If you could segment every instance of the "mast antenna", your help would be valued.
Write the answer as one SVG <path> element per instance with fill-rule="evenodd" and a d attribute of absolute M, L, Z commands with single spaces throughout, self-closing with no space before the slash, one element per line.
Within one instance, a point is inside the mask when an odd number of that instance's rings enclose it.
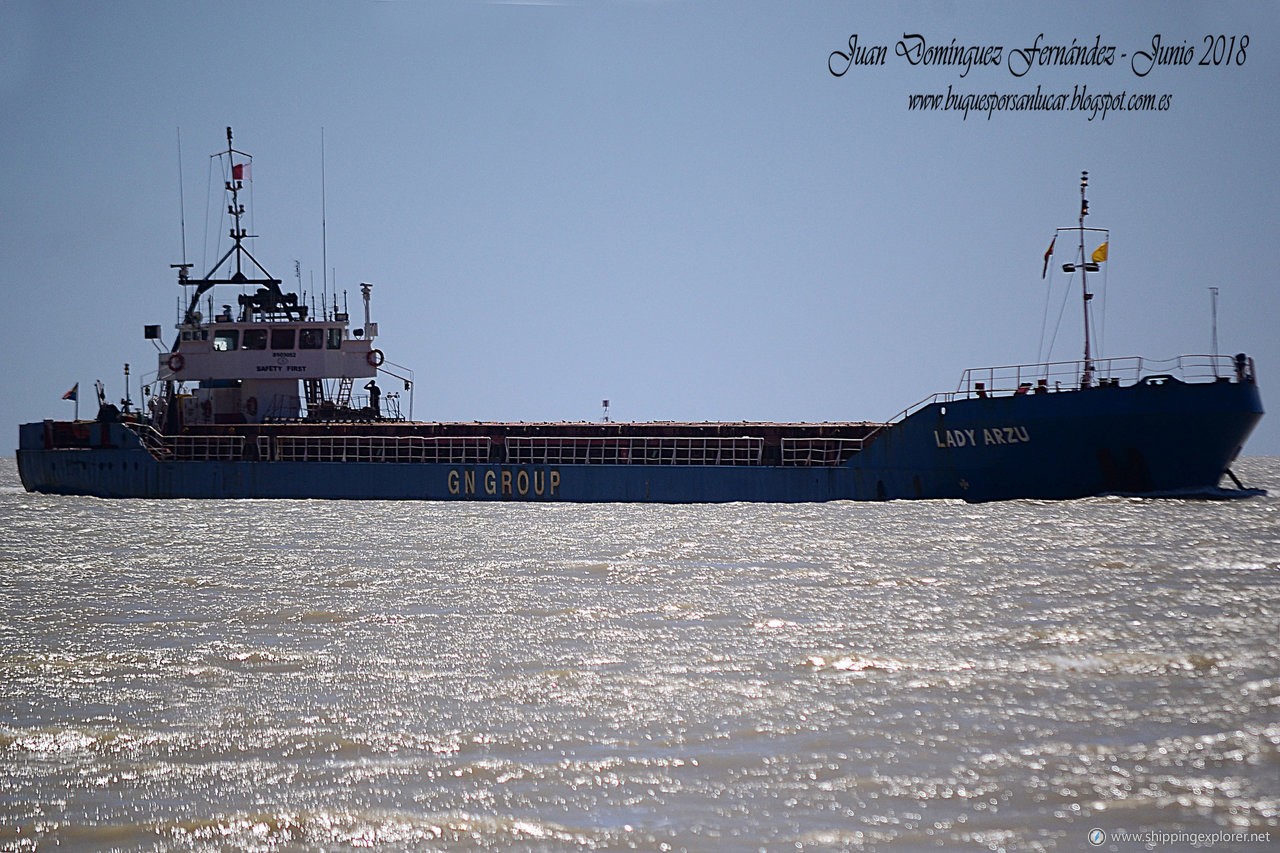
<path fill-rule="evenodd" d="M 1218 313 L 1217 308 L 1219 291 L 1219 287 L 1212 286 L 1208 288 L 1211 294 L 1211 317 L 1212 321 L 1211 348 L 1211 353 L 1213 357 L 1216 370 L 1216 364 L 1218 353 Z"/>
<path fill-rule="evenodd" d="M 177 145 L 179 176 L 180 204 L 180 223 L 182 258 L 182 264 L 169 266 L 178 270 L 179 282 L 182 286 L 187 283 L 189 271 L 192 265 L 187 260 L 187 255 L 185 239 L 185 204 L 182 160 L 180 127 L 177 127 Z"/>
<path fill-rule="evenodd" d="M 181 237 L 182 259 L 182 268 L 188 268 L 185 238 L 185 206 L 181 144 L 180 125 L 177 129 L 177 147 L 179 174 L 180 204 L 180 221 Z"/>
<path fill-rule="evenodd" d="M 323 281 L 323 291 L 327 293 L 327 273 L 328 269 L 327 260 L 327 225 L 325 175 L 325 158 L 324 127 L 321 126 L 321 158 L 322 198 L 322 273 L 325 277 Z"/>

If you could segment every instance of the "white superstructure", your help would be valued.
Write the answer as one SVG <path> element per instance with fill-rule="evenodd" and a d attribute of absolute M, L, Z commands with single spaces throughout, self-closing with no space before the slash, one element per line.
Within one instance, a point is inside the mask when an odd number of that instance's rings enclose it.
<path fill-rule="evenodd" d="M 242 243 L 249 235 L 240 227 L 244 208 L 238 201 L 244 163 L 236 163 L 236 156 L 246 157 L 231 146 L 231 128 L 227 128 L 229 180 L 225 182 L 233 224 L 230 233 L 233 245 L 202 279 L 190 279 L 187 264 L 177 265 L 179 281 L 190 299 L 170 351 L 158 353 L 157 392 L 149 404 L 154 417 L 172 429 L 180 425 L 220 423 L 260 423 L 264 420 L 351 415 L 380 418 L 379 389 L 368 387 L 368 405 L 353 410 L 351 405 L 354 382 L 375 378 L 384 359 L 374 344 L 378 327 L 368 319 L 371 285 L 362 283 L 365 325 L 352 331 L 347 313 L 334 307 L 315 319 L 294 293 L 286 294 Z M 224 305 L 209 319 L 198 310 L 202 298 L 218 284 L 240 288 L 236 306 Z M 159 337 L 158 327 L 149 327 L 148 337 Z"/>

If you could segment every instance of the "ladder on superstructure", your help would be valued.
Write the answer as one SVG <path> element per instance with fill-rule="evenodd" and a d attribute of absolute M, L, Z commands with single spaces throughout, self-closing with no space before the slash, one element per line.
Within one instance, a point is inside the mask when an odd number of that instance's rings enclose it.
<path fill-rule="evenodd" d="M 307 407 L 309 411 L 315 411 L 327 403 L 322 379 L 304 379 L 304 390 Z M 349 408 L 354 380 L 350 377 L 340 377 L 336 397 L 332 404 L 338 408 Z"/>
<path fill-rule="evenodd" d="M 350 377 L 341 377 L 339 381 L 339 386 L 336 401 L 336 405 L 340 407 L 349 407 L 354 380 Z"/>
<path fill-rule="evenodd" d="M 318 379 L 304 379 L 304 389 L 306 404 L 309 411 L 313 411 L 323 403 L 325 402 L 322 380 Z"/>

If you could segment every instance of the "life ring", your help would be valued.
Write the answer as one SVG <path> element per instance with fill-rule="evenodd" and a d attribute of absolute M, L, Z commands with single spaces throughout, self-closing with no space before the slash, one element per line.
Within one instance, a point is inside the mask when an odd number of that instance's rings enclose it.
<path fill-rule="evenodd" d="M 182 371 L 185 365 L 185 360 L 182 354 L 178 353 L 174 353 L 169 356 L 167 364 L 170 370 L 175 373 Z"/>
<path fill-rule="evenodd" d="M 249 397 L 245 403 L 245 410 L 248 415 L 255 416 L 258 412 L 258 402 L 255 397 Z"/>
<path fill-rule="evenodd" d="M 367 363 L 372 367 L 377 368 L 381 366 L 385 360 L 384 355 L 379 349 L 372 349 L 367 355 Z"/>

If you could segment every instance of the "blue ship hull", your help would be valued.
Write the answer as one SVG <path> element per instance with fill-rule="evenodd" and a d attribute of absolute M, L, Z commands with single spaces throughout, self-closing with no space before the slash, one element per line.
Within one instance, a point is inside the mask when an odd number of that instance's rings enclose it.
<path fill-rule="evenodd" d="M 575 502 L 798 502 L 938 498 L 984 501 L 1022 498 L 1067 499 L 1103 494 L 1212 494 L 1264 411 L 1253 381 L 1185 382 L 1149 379 L 1129 386 L 937 400 L 882 430 L 839 465 L 538 464 L 422 462 L 165 460 L 146 447 L 134 430 L 118 423 L 82 424 L 83 440 L 77 447 L 50 446 L 51 421 L 22 425 L 17 459 L 23 484 L 30 491 L 118 498 L 276 498 L 570 501 Z"/>

